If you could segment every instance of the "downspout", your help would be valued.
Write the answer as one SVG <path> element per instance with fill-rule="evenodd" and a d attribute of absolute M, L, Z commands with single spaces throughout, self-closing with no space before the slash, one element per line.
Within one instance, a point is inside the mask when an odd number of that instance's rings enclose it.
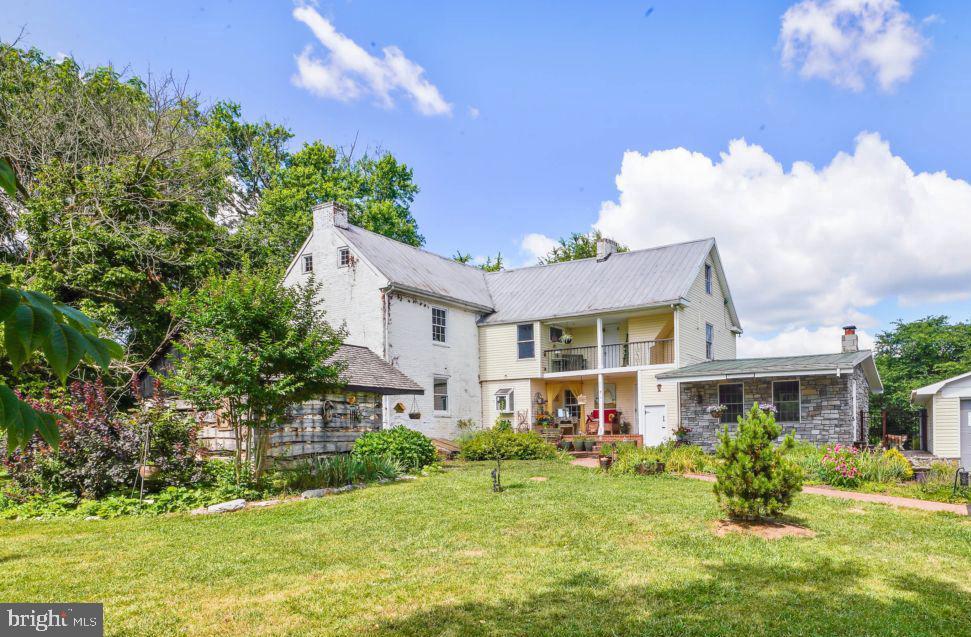
<path fill-rule="evenodd" d="M 390 364 L 389 357 L 390 352 L 389 345 L 389 333 L 390 291 L 382 291 L 382 298 L 383 346 L 383 359 Z M 390 402 L 393 398 L 385 394 L 382 398 L 382 421 L 386 426 L 390 426 L 391 412 Z"/>

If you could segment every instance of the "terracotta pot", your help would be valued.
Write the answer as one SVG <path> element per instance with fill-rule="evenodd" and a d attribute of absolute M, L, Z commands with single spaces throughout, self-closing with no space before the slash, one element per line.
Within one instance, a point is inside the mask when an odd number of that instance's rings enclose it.
<path fill-rule="evenodd" d="M 609 469 L 612 463 L 612 457 L 608 456 L 600 456 L 599 459 L 599 465 L 601 469 Z"/>
<path fill-rule="evenodd" d="M 155 465 L 149 464 L 140 465 L 138 470 L 140 477 L 144 480 L 150 480 L 156 476 L 159 472 L 159 468 Z"/>

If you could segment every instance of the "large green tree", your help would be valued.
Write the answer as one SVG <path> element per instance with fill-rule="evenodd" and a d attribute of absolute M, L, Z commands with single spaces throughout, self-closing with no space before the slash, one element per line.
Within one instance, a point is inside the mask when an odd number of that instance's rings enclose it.
<path fill-rule="evenodd" d="M 70 57 L 59 62 L 35 50 L 25 51 L 0 45 L 0 154 L 9 159 L 23 188 L 3 201 L 5 258 L 15 282 L 46 293 L 58 301 L 76 306 L 120 334 L 133 354 L 146 354 L 155 348 L 170 322 L 158 300 L 175 290 L 192 285 L 226 258 L 219 253 L 226 231 L 215 222 L 215 213 L 228 198 L 232 168 L 227 155 L 214 145 L 199 103 L 170 78 L 150 82 L 124 77 L 111 66 L 82 70 Z"/>
<path fill-rule="evenodd" d="M 971 370 L 971 322 L 951 322 L 947 316 L 930 316 L 911 322 L 895 321 L 890 329 L 877 334 L 875 346 L 875 359 L 884 387 L 884 392 L 871 398 L 871 425 L 875 428 L 881 426 L 881 412 L 886 409 L 890 431 L 917 435 L 917 409 L 909 403 L 912 390 Z"/>
<path fill-rule="evenodd" d="M 340 366 L 325 362 L 340 346 L 342 334 L 329 326 L 315 298 L 320 288 L 314 285 L 287 287 L 279 285 L 273 276 L 245 268 L 225 275 L 213 276 L 196 290 L 183 292 L 171 301 L 171 308 L 180 321 L 179 361 L 174 374 L 163 382 L 177 393 L 202 409 L 221 409 L 236 435 L 237 470 L 249 469 L 257 478 L 265 469 L 270 433 L 284 424 L 287 412 L 294 405 L 319 396 L 340 383 Z"/>
<path fill-rule="evenodd" d="M 348 207 L 350 223 L 415 246 L 422 246 L 424 241 L 409 210 L 418 188 L 413 181 L 412 170 L 389 154 L 365 155 L 357 159 L 317 140 L 305 145 L 298 151 L 286 157 L 261 190 L 255 211 L 244 220 L 236 238 L 242 250 L 255 265 L 279 267 L 289 262 L 307 236 L 312 226 L 312 207 L 328 201 L 338 201 Z"/>

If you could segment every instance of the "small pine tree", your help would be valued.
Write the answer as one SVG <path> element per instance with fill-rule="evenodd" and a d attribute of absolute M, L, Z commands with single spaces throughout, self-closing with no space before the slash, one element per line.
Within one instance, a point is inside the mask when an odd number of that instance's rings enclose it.
<path fill-rule="evenodd" d="M 720 503 L 730 517 L 750 520 L 778 516 L 790 506 L 794 494 L 801 490 L 802 474 L 798 467 L 787 458 L 786 453 L 795 445 L 791 434 L 785 437 L 780 445 L 775 445 L 774 441 L 781 433 L 781 427 L 770 410 L 762 410 L 756 402 L 745 417 L 740 417 L 738 430 L 734 438 L 729 434 L 727 426 L 719 436 L 720 441 L 716 449 L 716 457 L 723 461 L 716 471 L 715 493 Z"/>

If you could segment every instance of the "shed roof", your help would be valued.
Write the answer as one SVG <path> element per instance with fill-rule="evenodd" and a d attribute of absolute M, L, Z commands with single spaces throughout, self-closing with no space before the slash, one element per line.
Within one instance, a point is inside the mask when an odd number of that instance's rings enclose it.
<path fill-rule="evenodd" d="M 971 372 L 967 372 L 950 378 L 945 379 L 935 383 L 916 389 L 911 392 L 911 402 L 923 402 L 927 398 L 932 396 L 949 385 L 967 378 L 971 378 Z"/>
<path fill-rule="evenodd" d="M 872 354 L 868 349 L 855 352 L 779 357 L 771 357 L 708 361 L 687 366 L 658 374 L 656 378 L 675 380 L 682 382 L 760 377 L 842 373 L 861 365 L 874 394 L 882 392 L 883 386 L 875 365 Z"/>
<path fill-rule="evenodd" d="M 366 347 L 344 344 L 331 356 L 327 359 L 328 363 L 345 363 L 345 368 L 342 377 L 349 390 L 374 392 L 380 394 L 423 394 L 424 390 L 421 386 L 398 369 L 392 366 Z"/>

